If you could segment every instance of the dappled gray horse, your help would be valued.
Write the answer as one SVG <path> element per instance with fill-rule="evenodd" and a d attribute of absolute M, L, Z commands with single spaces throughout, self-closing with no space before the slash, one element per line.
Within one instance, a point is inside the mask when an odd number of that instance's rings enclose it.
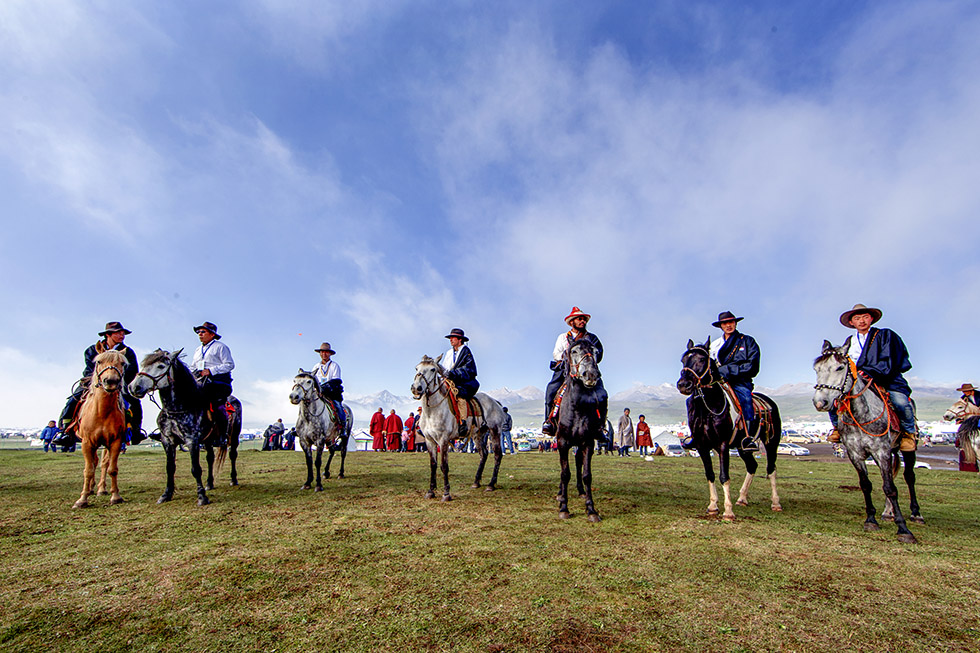
<path fill-rule="evenodd" d="M 437 457 L 441 451 L 441 466 L 444 482 L 443 502 L 451 500 L 449 480 L 448 454 L 452 440 L 458 437 L 457 421 L 450 406 L 451 397 L 445 381 L 445 371 L 440 364 L 442 355 L 435 359 L 425 355 L 416 367 L 416 374 L 411 387 L 412 395 L 423 403 L 419 427 L 425 438 L 430 458 L 430 487 L 425 496 L 430 499 L 435 497 Z M 479 488 L 488 453 L 488 445 L 492 447 L 495 460 L 492 477 L 485 491 L 493 491 L 496 487 L 502 452 L 500 442 L 501 425 L 505 419 L 501 404 L 485 393 L 478 392 L 475 396 L 484 414 L 482 418 L 467 417 L 465 441 L 473 441 L 480 456 L 480 460 L 472 488 Z"/>
<path fill-rule="evenodd" d="M 157 420 L 161 441 L 167 456 L 167 487 L 157 503 L 169 502 L 174 492 L 174 476 L 176 468 L 176 452 L 179 445 L 186 444 L 190 453 L 192 474 L 197 482 L 198 506 L 210 504 L 202 478 L 202 470 L 199 458 L 201 445 L 205 445 L 208 470 L 206 489 L 214 490 L 213 473 L 219 470 L 227 453 L 231 463 L 231 485 L 237 486 L 237 449 L 242 426 L 241 403 L 232 395 L 228 399 L 235 412 L 227 416 L 228 431 L 224 434 L 214 434 L 205 396 L 191 372 L 181 359 L 182 349 L 172 353 L 159 348 L 146 356 L 140 365 L 142 369 L 130 385 L 130 393 L 139 398 L 157 390 L 161 401 L 160 410 Z M 215 445 L 219 448 L 217 464 L 215 467 Z"/>
<path fill-rule="evenodd" d="M 902 428 L 886 403 L 886 395 L 881 394 L 870 379 L 860 378 L 847 354 L 847 346 L 836 348 L 825 339 L 821 355 L 813 362 L 817 380 L 813 400 L 814 408 L 825 413 L 835 407 L 838 413 L 838 431 L 847 454 L 858 474 L 866 505 L 865 531 L 873 531 L 881 529 L 875 518 L 876 512 L 871 496 L 872 486 L 865 461 L 870 456 L 880 469 L 884 491 L 888 505 L 882 516 L 886 518 L 891 512 L 898 530 L 898 538 L 900 542 L 915 543 L 916 539 L 908 529 L 897 500 L 897 489 L 893 478 L 899 463 L 897 447 Z M 906 458 L 905 478 L 909 487 L 911 499 L 911 520 L 923 523 L 915 493 L 914 458 Z"/>
<path fill-rule="evenodd" d="M 294 379 L 294 384 L 289 396 L 291 404 L 300 406 L 295 428 L 300 445 L 304 452 L 308 471 L 307 479 L 302 489 L 310 489 L 313 482 L 313 465 L 312 448 L 316 446 L 316 491 L 322 491 L 321 474 L 321 460 L 324 447 L 330 445 L 330 460 L 333 456 L 335 443 L 342 441 L 342 458 L 340 478 L 344 477 L 344 461 L 346 454 L 346 447 L 353 424 L 353 416 L 349 407 L 344 403 L 344 428 L 339 430 L 326 403 L 322 398 L 318 381 L 312 373 L 300 369 Z M 329 478 L 329 460 L 325 478 Z"/>

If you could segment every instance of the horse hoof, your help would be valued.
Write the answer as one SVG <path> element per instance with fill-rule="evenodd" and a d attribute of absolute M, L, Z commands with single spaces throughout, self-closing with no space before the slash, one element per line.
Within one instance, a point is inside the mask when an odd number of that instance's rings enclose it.
<path fill-rule="evenodd" d="M 157 500 L 157 504 L 162 504 L 171 500 L 171 496 L 163 495 Z"/>
<path fill-rule="evenodd" d="M 748 505 L 747 501 L 740 499 L 736 502 L 736 506 L 740 506 L 747 507 Z"/>
<path fill-rule="evenodd" d="M 452 501 L 452 499 L 451 495 L 444 495 L 441 500 L 443 502 L 447 502 Z"/>
<path fill-rule="evenodd" d="M 915 523 L 921 524 L 925 524 L 925 522 L 924 518 L 920 515 L 912 515 L 910 518 L 911 521 Z"/>
<path fill-rule="evenodd" d="M 116 505 L 124 502 L 124 499 L 121 497 L 115 497 L 110 500 L 110 505 Z"/>
<path fill-rule="evenodd" d="M 782 512 L 783 508 L 779 505 L 775 505 L 770 508 L 774 512 Z"/>
<path fill-rule="evenodd" d="M 230 482 L 231 487 L 232 486 L 237 486 L 240 484 L 236 481 L 238 480 L 234 480 Z"/>
<path fill-rule="evenodd" d="M 209 483 L 206 487 L 205 489 L 208 491 L 213 491 L 215 488 L 213 484 L 214 483 Z"/>
<path fill-rule="evenodd" d="M 917 540 L 912 533 L 901 533 L 897 536 L 899 542 L 909 544 L 917 544 Z"/>
<path fill-rule="evenodd" d="M 884 521 L 893 522 L 894 522 L 894 516 L 892 515 L 882 515 L 881 517 Z"/>
<path fill-rule="evenodd" d="M 601 522 L 602 519 L 598 513 L 592 513 L 588 515 L 588 521 L 595 523 Z"/>
<path fill-rule="evenodd" d="M 84 508 L 88 506 L 88 503 L 80 500 L 74 503 L 72 507 L 73 509 Z"/>
<path fill-rule="evenodd" d="M 342 473 L 338 475 L 338 479 L 343 479 L 346 477 Z"/>
<path fill-rule="evenodd" d="M 97 492 L 97 496 L 105 496 L 109 494 L 109 492 L 105 490 L 101 490 Z"/>
<path fill-rule="evenodd" d="M 322 486 L 318 486 L 315 488 L 315 492 L 323 492 L 323 488 Z"/>
<path fill-rule="evenodd" d="M 476 489 L 480 488 L 482 486 L 478 483 L 473 483 L 471 486 L 471 488 Z"/>
<path fill-rule="evenodd" d="M 712 516 L 718 516 L 720 510 L 716 509 L 708 509 L 707 511 L 707 515 Z"/>
<path fill-rule="evenodd" d="M 485 492 L 491 492 L 495 491 L 496 488 L 492 485 L 488 485 L 485 489 Z"/>
<path fill-rule="evenodd" d="M 726 514 L 721 517 L 722 521 L 727 522 L 734 522 L 735 518 L 734 514 L 730 515 Z"/>
<path fill-rule="evenodd" d="M 880 526 L 876 523 L 870 522 L 865 522 L 863 527 L 865 532 L 871 532 L 880 530 Z"/>
<path fill-rule="evenodd" d="M 325 474 L 323 477 L 324 480 L 328 480 L 332 477 L 328 474 Z"/>
<path fill-rule="evenodd" d="M 426 499 L 431 499 L 435 498 L 435 493 L 431 491 L 429 491 L 424 495 Z"/>
<path fill-rule="evenodd" d="M 561 511 L 559 514 L 559 518 L 562 519 L 568 519 L 572 516 L 571 515 L 568 511 Z"/>
<path fill-rule="evenodd" d="M 209 499 L 205 498 L 199 498 L 197 502 L 197 506 L 202 506 L 209 505 L 210 503 Z"/>
<path fill-rule="evenodd" d="M 579 496 L 580 499 L 586 499 L 588 498 L 587 494 L 583 493 L 580 493 Z"/>

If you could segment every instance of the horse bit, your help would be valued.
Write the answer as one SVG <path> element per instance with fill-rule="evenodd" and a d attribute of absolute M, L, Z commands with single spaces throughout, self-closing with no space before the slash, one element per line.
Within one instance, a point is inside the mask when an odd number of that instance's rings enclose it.
<path fill-rule="evenodd" d="M 680 372 L 688 371 L 697 381 L 695 388 L 695 394 L 701 399 L 709 413 L 717 417 L 723 414 L 726 410 L 726 405 L 723 404 L 722 409 L 718 412 L 713 411 L 708 404 L 703 392 L 703 388 L 718 384 L 717 380 L 713 378 L 710 360 L 710 353 L 702 347 L 698 346 L 688 350 L 685 355 L 695 351 L 703 352 L 708 360 L 705 370 L 700 375 L 690 367 L 685 365 Z M 704 384 L 704 379 L 707 375 L 709 382 Z"/>

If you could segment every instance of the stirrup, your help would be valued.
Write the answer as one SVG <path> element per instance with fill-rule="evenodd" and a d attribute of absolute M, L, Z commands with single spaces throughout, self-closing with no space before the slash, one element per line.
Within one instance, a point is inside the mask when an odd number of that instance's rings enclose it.
<path fill-rule="evenodd" d="M 739 447 L 738 447 L 740 451 L 750 452 L 759 450 L 758 444 L 753 438 L 749 436 L 745 436 L 742 441 Z"/>
<path fill-rule="evenodd" d="M 545 420 L 542 426 L 542 434 L 547 435 L 554 435 L 555 429 L 554 424 L 549 420 Z"/>

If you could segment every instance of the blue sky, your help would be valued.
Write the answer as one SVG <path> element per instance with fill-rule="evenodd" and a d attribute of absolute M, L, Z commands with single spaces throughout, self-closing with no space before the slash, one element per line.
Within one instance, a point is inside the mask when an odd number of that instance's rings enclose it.
<path fill-rule="evenodd" d="M 607 350 L 602 373 L 611 391 L 675 380 L 684 343 L 719 333 L 709 325 L 723 309 L 735 311 L 763 349 L 762 386 L 809 380 L 823 338 L 839 343 L 847 334 L 836 317 L 857 302 L 879 307 L 910 348 L 915 376 L 938 382 L 979 381 L 971 333 L 980 316 L 977 295 L 980 198 L 980 10 L 975 3 L 455 2 L 72 2 L 15 0 L 0 5 L 0 189 L 4 199 L 0 331 L 0 425 L 29 426 L 53 418 L 82 366 L 81 354 L 108 320 L 118 319 L 134 332 L 127 341 L 138 352 L 196 346 L 192 325 L 216 321 L 237 360 L 236 391 L 257 423 L 292 414 L 284 398 L 295 369 L 312 365 L 319 342 L 332 342 L 349 393 L 407 392 L 418 358 L 444 350 L 450 327 L 466 329 L 486 389 L 546 384 L 551 347 L 572 304 L 587 310 Z"/>

